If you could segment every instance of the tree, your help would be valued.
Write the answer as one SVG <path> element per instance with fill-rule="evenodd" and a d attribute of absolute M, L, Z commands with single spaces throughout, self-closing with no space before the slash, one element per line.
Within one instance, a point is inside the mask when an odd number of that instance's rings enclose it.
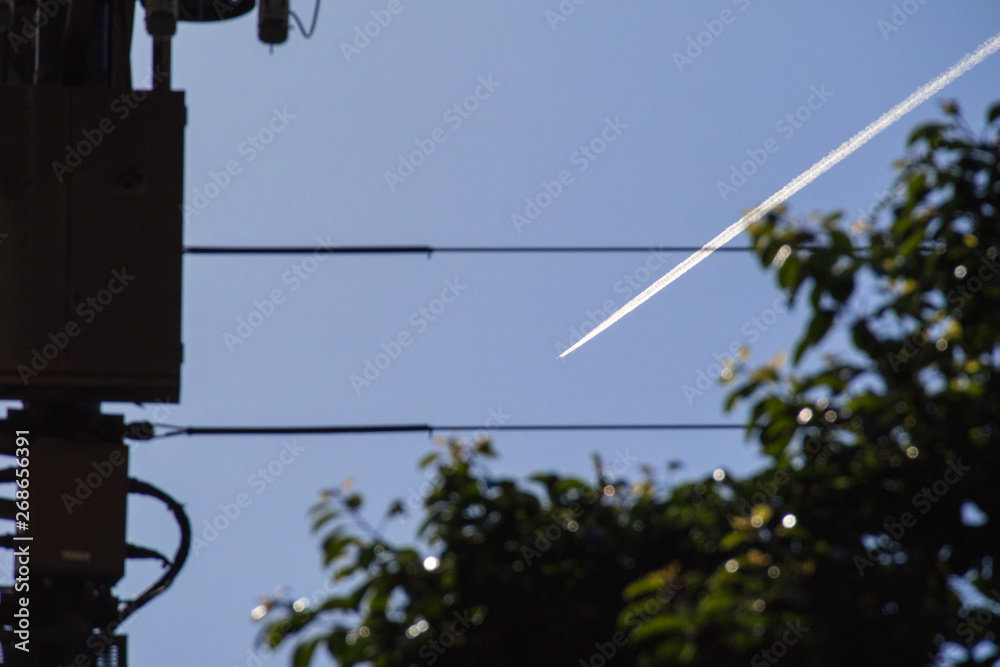
<path fill-rule="evenodd" d="M 480 464 L 494 454 L 489 443 L 448 443 L 446 457 L 430 456 L 422 463 L 435 469 L 435 481 L 422 501 L 419 535 L 436 555 L 425 561 L 417 548 L 393 546 L 360 518 L 361 496 L 337 489 L 312 509 L 332 578 L 346 591 L 301 609 L 276 599 L 261 639 L 272 646 L 298 638 L 294 664 L 305 665 L 321 645 L 342 665 L 606 665 L 759 665 L 927 664 L 946 654 L 957 664 L 975 664 L 990 652 L 1000 626 L 1000 587 L 992 572 L 1000 538 L 990 521 L 1000 513 L 1000 468 L 996 442 L 1000 429 L 1000 104 L 990 109 L 983 134 L 973 133 L 953 102 L 944 104 L 946 120 L 916 128 L 891 196 L 871 220 L 846 227 L 841 213 L 798 220 L 779 210 L 751 229 L 754 251 L 792 303 L 805 304 L 809 325 L 794 346 L 788 370 L 777 362 L 753 369 L 736 360 L 727 410 L 748 403 L 748 432 L 768 459 L 763 471 L 743 479 L 721 474 L 670 488 L 658 482 L 649 467 L 631 484 L 598 460 L 594 482 L 550 474 L 522 481 L 495 478 Z M 840 354 L 825 353 L 821 344 L 832 330 L 847 332 L 851 348 Z M 398 501 L 387 516 L 406 512 Z"/>

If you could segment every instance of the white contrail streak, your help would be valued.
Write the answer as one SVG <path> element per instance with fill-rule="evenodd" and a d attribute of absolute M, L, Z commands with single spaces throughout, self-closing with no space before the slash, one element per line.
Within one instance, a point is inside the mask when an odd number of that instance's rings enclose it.
<path fill-rule="evenodd" d="M 559 356 L 564 357 L 594 338 L 685 273 L 779 205 L 908 113 L 965 73 L 995 53 L 1000 49 L 1000 32 L 962 59 L 945 72 L 921 87 L 908 97 L 797 177 L 761 204 L 742 217 L 627 303 L 579 341 Z"/>

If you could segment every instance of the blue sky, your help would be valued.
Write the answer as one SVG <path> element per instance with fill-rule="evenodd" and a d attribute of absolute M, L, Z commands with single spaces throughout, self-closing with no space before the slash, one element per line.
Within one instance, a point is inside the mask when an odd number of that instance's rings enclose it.
<path fill-rule="evenodd" d="M 354 5 L 325 2 L 313 40 L 294 34 L 272 54 L 256 40 L 256 14 L 221 25 L 182 24 L 174 43 L 174 88 L 187 90 L 185 242 L 190 245 L 315 244 L 548 245 L 700 245 L 991 35 L 1000 23 L 1000 5 L 985 0 L 827 3 L 749 0 L 654 3 L 571 2 L 548 1 L 442 5 L 412 0 L 372 0 Z M 801 314 L 771 312 L 778 292 L 750 255 L 717 253 L 593 342 L 561 361 L 556 355 L 591 318 L 602 318 L 685 256 L 640 255 L 365 257 L 186 257 L 184 268 L 184 363 L 181 405 L 104 407 L 140 419 L 197 425 L 427 423 L 736 422 L 743 415 L 722 413 L 723 388 L 684 393 L 735 345 L 748 345 L 757 363 L 788 347 L 802 324 Z M 130 661 L 150 667 L 187 664 L 239 667 L 258 664 L 248 652 L 258 627 L 248 616 L 260 597 L 283 585 L 308 598 L 325 580 L 305 512 L 321 489 L 355 477 L 372 517 L 424 481 L 414 464 L 432 443 L 423 435 L 392 436 L 175 438 L 132 445 L 130 471 L 184 502 L 198 536 L 244 493 L 249 500 L 236 519 L 193 555 L 173 587 L 128 622 Z M 677 433 L 499 434 L 497 472 L 516 474 L 545 469 L 589 475 L 591 452 L 661 464 L 683 459 L 687 477 L 719 467 L 748 472 L 757 460 L 739 432 Z M 844 209 L 851 219 L 874 203 L 889 184 L 906 135 L 917 122 L 940 115 L 937 100 L 956 97 L 976 127 L 996 92 L 1000 59 L 982 64 L 790 200 L 793 214 Z M 152 501 L 131 501 L 130 540 L 173 549 L 173 520 Z M 718 186 L 770 140 L 773 153 L 725 198 Z M 137 86 L 148 76 L 150 46 L 140 24 L 132 53 Z M 159 569 L 130 564 L 121 595 L 139 591 Z M 380 16 L 385 24 L 367 43 L 355 37 Z M 548 205 L 525 225 L 526 199 Z M 312 4 L 296 0 L 292 8 L 308 21 Z M 390 531 L 402 540 L 412 536 L 412 521 Z M 411 173 L 399 160 L 421 149 Z M 286 664 L 284 652 L 260 664 Z"/>

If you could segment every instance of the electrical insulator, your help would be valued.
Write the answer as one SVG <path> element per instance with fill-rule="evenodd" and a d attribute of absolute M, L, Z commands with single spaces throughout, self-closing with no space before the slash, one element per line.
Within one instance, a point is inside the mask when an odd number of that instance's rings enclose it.
<path fill-rule="evenodd" d="M 146 22 L 147 32 L 154 37 L 170 37 L 175 34 L 178 17 L 178 0 L 145 0 L 146 12 Z"/>
<path fill-rule="evenodd" d="M 283 43 L 287 40 L 289 25 L 289 0 L 261 0 L 260 6 L 258 27 L 259 39 L 264 43 L 273 45 Z"/>
<path fill-rule="evenodd" d="M 7 31 L 13 26 L 14 20 L 14 0 L 0 0 L 0 31 Z"/>

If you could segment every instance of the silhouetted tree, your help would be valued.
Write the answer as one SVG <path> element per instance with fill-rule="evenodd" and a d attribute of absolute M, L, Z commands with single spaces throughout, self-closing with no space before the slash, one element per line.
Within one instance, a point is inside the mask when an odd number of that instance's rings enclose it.
<path fill-rule="evenodd" d="M 973 133 L 953 103 L 944 104 L 946 119 L 914 130 L 892 195 L 870 219 L 847 226 L 840 214 L 797 220 L 778 210 L 750 230 L 757 256 L 792 302 L 808 308 L 808 325 L 793 348 L 789 370 L 778 361 L 753 370 L 734 360 L 728 409 L 743 401 L 750 403 L 748 430 L 769 462 L 762 471 L 745 479 L 720 474 L 675 487 L 664 485 L 648 467 L 638 477 L 599 461 L 594 481 L 543 473 L 522 481 L 496 478 L 480 464 L 493 453 L 488 442 L 447 444 L 447 456 L 424 459 L 437 476 L 416 508 L 424 513 L 419 534 L 427 549 L 395 546 L 362 521 L 359 494 L 333 490 L 313 510 L 330 574 L 344 592 L 297 611 L 289 601 L 274 600 L 262 641 L 275 645 L 299 637 L 294 663 L 305 666 L 323 645 L 340 665 L 640 665 L 826 665 L 864 664 L 925 665 L 946 654 L 957 664 L 978 664 L 996 652 L 1000 591 L 992 570 L 1000 533 L 989 523 L 1000 514 L 1000 380 L 1000 104 L 989 110 L 984 133 Z M 824 354 L 819 345 L 833 330 L 847 332 L 850 343 L 841 354 Z M 402 500 L 387 515 L 405 513 Z"/>

